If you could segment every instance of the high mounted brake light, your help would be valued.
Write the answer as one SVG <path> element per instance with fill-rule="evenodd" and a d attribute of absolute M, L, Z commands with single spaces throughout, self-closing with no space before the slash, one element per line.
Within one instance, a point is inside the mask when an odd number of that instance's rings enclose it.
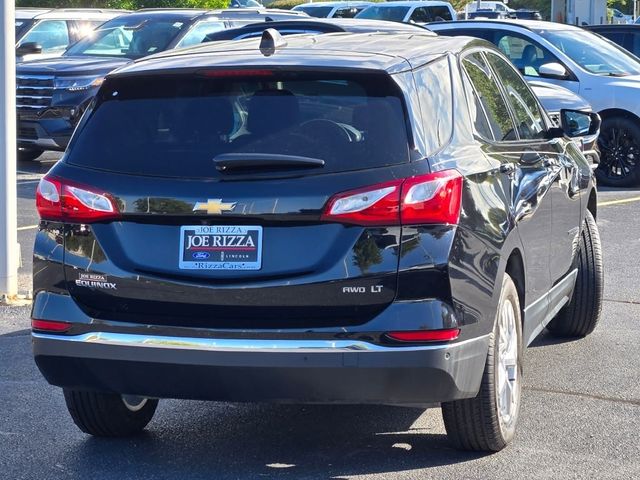
<path fill-rule="evenodd" d="M 449 224 L 458 224 L 460 212 L 463 177 L 455 170 L 446 170 L 369 186 L 335 195 L 327 202 L 321 218 L 326 221 L 333 221 L 367 226 L 372 225 Z"/>
<path fill-rule="evenodd" d="M 264 69 L 221 69 L 217 70 L 203 70 L 197 73 L 206 77 L 213 78 L 245 77 L 268 77 L 273 76 L 273 71 Z"/>
<path fill-rule="evenodd" d="M 63 221 L 82 223 L 88 223 L 111 220 L 120 218 L 120 213 L 113 197 L 107 193 L 82 185 L 52 176 L 46 176 L 40 180 L 36 193 L 36 205 L 40 218 L 44 220 Z"/>

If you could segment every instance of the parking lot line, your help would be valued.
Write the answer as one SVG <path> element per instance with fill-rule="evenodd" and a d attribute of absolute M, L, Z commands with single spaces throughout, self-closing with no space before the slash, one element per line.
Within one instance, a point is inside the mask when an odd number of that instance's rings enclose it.
<path fill-rule="evenodd" d="M 633 197 L 631 198 L 616 200 L 601 202 L 598 203 L 598 206 L 605 206 L 621 204 L 629 203 L 638 202 L 640 201 L 640 197 Z"/>
<path fill-rule="evenodd" d="M 38 228 L 38 225 L 28 225 L 30 226 L 25 226 L 19 227 L 18 226 L 17 231 L 21 231 L 33 229 Z"/>

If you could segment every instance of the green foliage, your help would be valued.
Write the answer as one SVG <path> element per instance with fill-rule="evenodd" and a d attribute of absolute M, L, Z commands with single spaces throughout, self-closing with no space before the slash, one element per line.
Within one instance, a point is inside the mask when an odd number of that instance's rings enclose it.
<path fill-rule="evenodd" d="M 16 6 L 21 7 L 67 8 L 118 8 L 132 10 L 136 10 L 142 8 L 204 8 L 211 9 L 226 8 L 229 4 L 229 0 L 16 0 Z"/>

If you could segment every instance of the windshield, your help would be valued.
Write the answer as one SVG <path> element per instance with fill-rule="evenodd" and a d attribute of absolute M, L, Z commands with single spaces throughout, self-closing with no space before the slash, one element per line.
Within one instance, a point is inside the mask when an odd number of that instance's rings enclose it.
<path fill-rule="evenodd" d="M 70 56 L 101 56 L 131 58 L 139 58 L 165 50 L 168 46 L 187 25 L 184 18 L 154 18 L 142 19 L 138 16 L 133 17 L 125 16 L 110 21 L 68 49 L 65 55 Z"/>
<path fill-rule="evenodd" d="M 548 31 L 542 30 L 538 33 L 564 53 L 581 67 L 589 72 L 600 75 L 623 76 L 640 74 L 640 62 L 632 55 L 599 36 L 587 31 L 577 30 Z"/>
<path fill-rule="evenodd" d="M 26 31 L 33 22 L 32 20 L 22 19 L 16 19 L 15 22 L 15 32 L 16 42 L 20 40 L 20 36 Z"/>
<path fill-rule="evenodd" d="M 209 78 L 173 75 L 114 79 L 101 90 L 94 110 L 86 116 L 69 148 L 67 160 L 71 164 L 125 173 L 170 177 L 218 177 L 214 159 L 223 154 L 284 155 L 320 159 L 324 161 L 323 173 L 362 169 L 408 162 L 408 138 L 401 92 L 389 77 L 377 75 L 308 74 L 261 71 L 261 77 L 239 77 L 225 74 L 215 79 L 216 70 Z"/>
<path fill-rule="evenodd" d="M 365 9 L 356 16 L 356 18 L 373 19 L 402 22 L 404 19 L 410 8 L 405 6 L 372 6 Z"/>
<path fill-rule="evenodd" d="M 330 14 L 334 7 L 330 6 L 326 7 L 313 7 L 296 7 L 295 10 L 297 11 L 301 11 L 308 14 L 310 16 L 320 18 L 326 18 Z"/>

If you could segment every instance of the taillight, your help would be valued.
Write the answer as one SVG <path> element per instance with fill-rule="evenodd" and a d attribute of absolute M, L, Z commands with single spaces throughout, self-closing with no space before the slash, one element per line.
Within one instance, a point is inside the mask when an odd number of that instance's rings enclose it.
<path fill-rule="evenodd" d="M 44 320 L 36 319 L 32 319 L 32 329 L 36 331 L 43 331 L 61 333 L 68 331 L 72 327 L 71 323 L 67 322 Z"/>
<path fill-rule="evenodd" d="M 395 332 L 388 332 L 386 335 L 393 340 L 405 342 L 423 342 L 446 341 L 450 341 L 456 339 L 459 335 L 461 329 L 455 328 L 450 329 L 430 330 L 405 331 Z"/>
<path fill-rule="evenodd" d="M 87 223 L 118 219 L 120 214 L 115 201 L 108 193 L 96 191 L 96 189 L 55 177 L 46 176 L 40 180 L 36 193 L 36 205 L 40 218 L 44 220 L 65 221 Z"/>
<path fill-rule="evenodd" d="M 463 177 L 455 170 L 446 170 L 357 189 L 335 195 L 329 200 L 322 215 L 321 220 L 366 225 L 454 224 L 458 223 L 460 213 Z"/>

